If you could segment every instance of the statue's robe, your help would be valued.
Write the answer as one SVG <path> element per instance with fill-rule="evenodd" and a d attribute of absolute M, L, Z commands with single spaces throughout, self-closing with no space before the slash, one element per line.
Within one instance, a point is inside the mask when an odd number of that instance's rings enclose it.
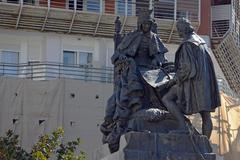
<path fill-rule="evenodd" d="M 121 54 L 126 56 L 129 57 L 133 57 L 133 59 L 136 55 L 143 36 L 143 33 L 139 31 L 136 30 L 127 34 L 117 48 L 116 51 L 112 57 L 112 63 L 114 64 L 115 62 Z M 150 32 L 150 39 L 149 44 L 150 48 L 149 49 L 149 53 L 148 53 L 150 57 L 158 58 L 160 62 L 165 62 L 166 60 L 164 56 L 165 53 L 169 51 L 168 50 L 164 45 L 158 35 L 152 32 Z"/>
<path fill-rule="evenodd" d="M 182 111 L 186 114 L 191 114 L 198 113 L 202 111 L 214 111 L 216 107 L 220 106 L 220 99 L 218 86 L 213 64 L 210 57 L 210 53 L 206 44 L 204 40 L 200 37 L 194 33 L 188 38 L 188 39 L 182 42 L 176 53 L 175 58 L 175 67 L 176 72 L 175 77 L 177 80 L 177 84 L 179 85 L 178 90 L 178 101 L 182 107 Z"/>
<path fill-rule="evenodd" d="M 158 73 L 155 74 L 155 78 L 149 78 L 149 76 L 145 77 L 144 75 L 149 75 L 149 71 L 153 69 L 152 60 L 156 59 L 162 63 L 168 62 L 167 61 L 164 55 L 168 50 L 164 45 L 159 37 L 155 33 L 151 32 L 150 33 L 148 41 L 143 42 L 144 36 L 142 32 L 138 31 L 134 31 L 127 34 L 117 48 L 115 53 L 112 58 L 112 62 L 115 63 L 118 59 L 121 54 L 129 58 L 129 69 L 121 74 L 120 78 L 117 79 L 116 82 L 120 81 L 120 85 L 116 86 L 116 102 L 117 106 L 115 114 L 115 119 L 121 118 L 126 119 L 133 113 L 137 111 L 145 108 L 149 108 L 154 106 L 161 107 L 162 105 L 155 93 L 152 87 L 157 87 L 150 84 L 150 80 L 152 84 L 156 81 Z M 143 44 L 148 46 L 148 50 L 149 51 L 145 52 L 141 49 L 144 49 Z M 155 72 L 159 72 L 162 70 L 155 70 Z"/>

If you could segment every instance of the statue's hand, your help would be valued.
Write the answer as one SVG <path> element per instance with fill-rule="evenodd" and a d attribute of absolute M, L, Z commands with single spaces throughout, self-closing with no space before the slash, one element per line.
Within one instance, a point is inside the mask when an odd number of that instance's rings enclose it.
<path fill-rule="evenodd" d="M 111 119 L 106 119 L 100 126 L 100 131 L 105 135 L 107 135 L 112 131 L 115 124 L 113 120 Z"/>
<path fill-rule="evenodd" d="M 174 85 L 176 84 L 176 79 L 170 79 L 167 84 L 166 87 L 166 88 L 170 88 Z"/>
<path fill-rule="evenodd" d="M 121 135 L 121 134 L 113 132 L 112 132 L 107 136 L 106 141 L 108 144 L 109 149 L 111 153 L 113 153 L 119 150 L 119 143 Z"/>
<path fill-rule="evenodd" d="M 127 60 L 127 56 L 122 54 L 118 54 L 118 55 L 114 57 L 113 63 L 116 67 L 117 66 L 122 63 L 122 62 Z"/>
<path fill-rule="evenodd" d="M 120 55 L 116 63 L 115 64 L 116 67 L 119 73 L 120 74 L 128 69 L 130 64 L 129 57 L 128 59 L 125 55 L 121 55 L 121 57 Z"/>
<path fill-rule="evenodd" d="M 127 56 L 122 54 L 120 54 L 118 60 L 122 61 L 127 59 Z"/>
<path fill-rule="evenodd" d="M 116 152 L 119 148 L 119 143 L 121 135 L 123 135 L 124 134 L 127 123 L 127 121 L 123 119 L 119 119 L 116 123 L 116 126 L 115 127 L 109 135 L 107 136 L 106 141 L 109 145 L 109 148 L 111 153 Z"/>

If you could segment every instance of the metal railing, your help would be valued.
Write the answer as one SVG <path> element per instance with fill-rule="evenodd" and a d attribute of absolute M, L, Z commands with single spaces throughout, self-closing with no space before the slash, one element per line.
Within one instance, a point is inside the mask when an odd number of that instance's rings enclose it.
<path fill-rule="evenodd" d="M 240 37 L 239 34 L 240 27 L 239 29 L 239 16 L 240 12 L 239 7 L 239 0 L 233 0 L 231 4 L 229 4 L 230 14 L 228 18 L 229 19 L 225 19 L 212 21 L 212 29 L 211 34 L 212 38 L 222 38 L 227 37 L 225 36 L 231 32 L 234 32 L 234 36 L 236 36 L 236 40 L 239 46 Z M 219 8 L 221 6 L 220 4 Z"/>
<path fill-rule="evenodd" d="M 216 5 L 212 6 L 211 12 L 212 12 L 211 30 L 211 37 L 217 39 L 225 37 L 228 33 L 230 28 L 231 28 L 231 14 L 232 10 L 231 8 L 231 4 L 226 4 L 228 5 Z"/>
<path fill-rule="evenodd" d="M 27 63 L 16 64 L 10 63 L 0 63 L 0 76 L 14 77 L 21 78 L 36 80 L 49 80 L 53 79 L 66 78 L 87 81 L 91 81 L 107 83 L 113 83 L 113 68 L 107 67 L 109 68 L 95 68 L 90 66 L 78 65 L 65 65 L 60 63 L 50 62 L 31 62 Z M 221 78 L 218 78 L 218 81 L 219 89 L 228 95 L 232 96 L 233 97 L 239 97 L 236 93 L 232 91 L 225 80 Z"/>
<path fill-rule="evenodd" d="M 224 37 L 227 33 L 230 27 L 230 20 L 219 20 L 217 21 L 212 21 L 212 37 L 215 38 L 220 38 Z"/>
<path fill-rule="evenodd" d="M 195 0 L 191 1 L 187 0 L 152 0 L 153 7 L 149 7 L 150 1 L 148 0 L 136 1 L 138 0 L 3 0 L 0 3 L 7 3 L 24 5 L 33 6 L 45 7 L 50 8 L 55 8 L 71 10 L 100 13 L 103 14 L 111 14 L 127 16 L 137 16 L 140 12 L 141 8 L 151 8 L 154 10 L 154 14 L 155 18 L 168 19 L 176 19 L 180 17 L 186 17 L 193 21 L 200 21 L 200 0 Z"/>
<path fill-rule="evenodd" d="M 48 80 L 60 78 L 67 78 L 80 80 L 87 81 L 91 81 L 107 83 L 112 83 L 113 81 L 113 69 L 111 68 L 95 68 L 90 66 L 76 65 L 66 65 L 57 63 L 49 62 L 33 62 L 29 63 L 14 64 L 8 63 L 0 63 L 0 76 L 4 76 L 13 77 L 23 78 L 35 80 Z"/>

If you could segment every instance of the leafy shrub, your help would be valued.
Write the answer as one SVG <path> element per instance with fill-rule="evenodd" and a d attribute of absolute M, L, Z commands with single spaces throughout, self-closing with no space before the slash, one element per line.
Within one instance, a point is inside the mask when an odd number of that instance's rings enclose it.
<path fill-rule="evenodd" d="M 68 142 L 65 144 L 62 143 L 61 140 L 64 134 L 63 128 L 59 128 L 56 130 L 51 134 L 47 134 L 40 137 L 38 141 L 33 147 L 30 153 L 26 152 L 25 150 L 20 147 L 19 142 L 18 135 L 14 135 L 12 130 L 7 131 L 6 136 L 4 137 L 0 137 L 0 159 L 3 160 L 47 160 L 54 157 L 55 159 L 60 160 L 86 160 L 86 154 L 82 151 L 81 150 L 79 156 L 75 154 L 80 144 L 80 140 L 78 137 L 78 139 L 74 141 Z"/>

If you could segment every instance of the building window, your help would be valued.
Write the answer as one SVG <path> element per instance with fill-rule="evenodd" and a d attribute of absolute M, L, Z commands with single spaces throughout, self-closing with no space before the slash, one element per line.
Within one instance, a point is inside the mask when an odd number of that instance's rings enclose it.
<path fill-rule="evenodd" d="M 0 52 L 0 62 L 4 64 L 0 65 L 0 73 L 1 75 L 16 76 L 18 75 L 18 68 L 19 58 L 19 54 L 18 52 L 8 51 L 4 51 Z"/>
<path fill-rule="evenodd" d="M 0 62 L 3 63 L 7 63 L 18 64 L 19 62 L 19 54 L 18 52 L 6 51 L 2 51 L 0 54 Z"/>
<path fill-rule="evenodd" d="M 100 12 L 100 0 L 87 0 L 87 11 L 94 12 Z"/>
<path fill-rule="evenodd" d="M 63 54 L 63 64 L 66 65 L 72 65 L 76 64 L 76 56 L 77 56 L 76 52 L 72 51 L 64 51 Z"/>
<path fill-rule="evenodd" d="M 161 1 L 156 1 L 154 7 L 154 16 L 155 18 L 168 19 L 174 19 L 174 9 L 175 1 L 173 0 L 159 0 Z"/>
<path fill-rule="evenodd" d="M 91 69 L 92 61 L 92 53 L 88 52 L 76 51 L 66 51 L 66 49 L 63 53 L 63 61 L 64 65 L 61 69 L 61 75 L 65 77 L 77 79 L 86 80 L 91 80 L 92 78 L 92 67 Z M 73 65 L 74 63 L 74 67 Z M 78 65 L 80 66 L 77 66 Z"/>
<path fill-rule="evenodd" d="M 212 5 L 220 5 L 231 4 L 231 0 L 212 0 Z"/>
<path fill-rule="evenodd" d="M 117 3 L 117 14 L 120 15 L 125 15 L 127 12 L 127 15 L 132 15 L 133 9 L 132 10 L 133 5 L 132 0 L 127 0 L 127 5 L 125 0 L 118 0 Z"/>
<path fill-rule="evenodd" d="M 118 0 L 117 3 L 117 14 L 121 15 L 125 15 L 125 0 Z"/>
<path fill-rule="evenodd" d="M 83 0 L 77 0 L 76 9 L 79 10 L 83 10 Z M 70 9 L 74 10 L 74 0 L 69 0 L 69 9 Z"/>
<path fill-rule="evenodd" d="M 35 0 L 23 0 L 23 3 L 29 5 L 34 5 L 35 4 Z"/>
<path fill-rule="evenodd" d="M 111 58 L 114 52 L 114 49 L 113 48 L 109 48 L 107 49 L 106 58 L 106 67 L 109 68 L 113 68 L 113 64 L 112 63 Z"/>
<path fill-rule="evenodd" d="M 92 53 L 84 52 L 79 52 L 79 64 L 82 65 L 92 65 Z"/>
<path fill-rule="evenodd" d="M 7 0 L 8 3 L 19 3 L 19 0 Z"/>
<path fill-rule="evenodd" d="M 63 64 L 66 65 L 76 65 L 74 64 L 83 65 L 92 65 L 92 53 L 88 52 L 84 52 L 80 51 L 79 52 L 75 51 L 68 51 L 64 50 L 63 53 Z"/>
<path fill-rule="evenodd" d="M 133 12 L 132 6 L 133 8 L 133 4 L 132 0 L 128 0 L 127 11 L 128 16 L 129 15 L 133 15 L 132 11 Z"/>

